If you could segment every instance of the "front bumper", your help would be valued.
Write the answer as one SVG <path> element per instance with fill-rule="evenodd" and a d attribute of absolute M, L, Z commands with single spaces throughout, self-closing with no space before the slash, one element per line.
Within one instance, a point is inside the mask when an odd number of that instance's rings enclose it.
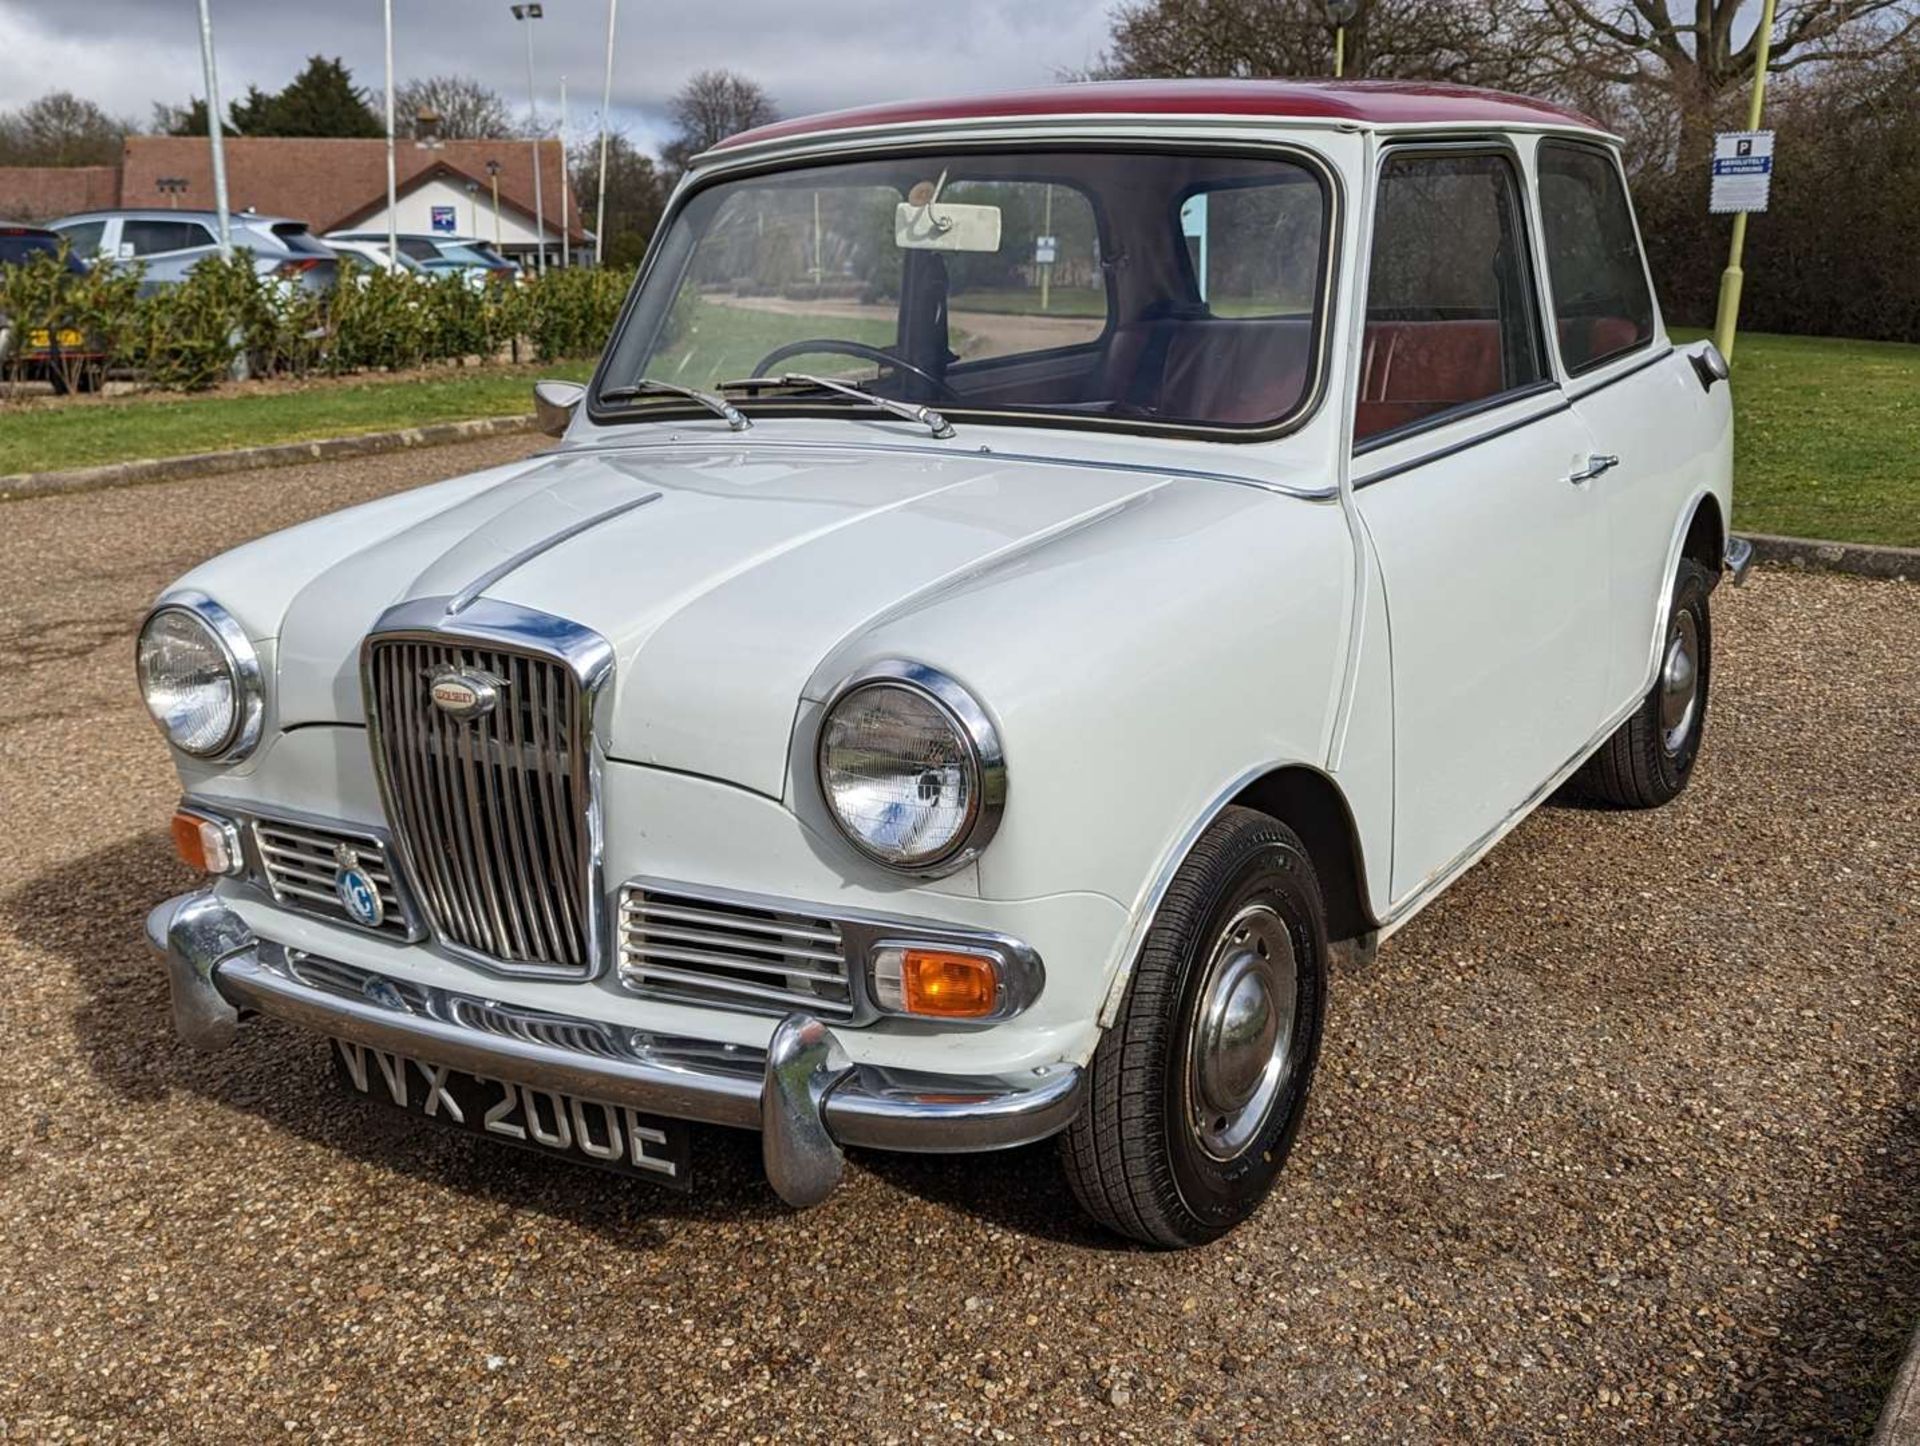
<path fill-rule="evenodd" d="M 197 1049 L 217 1049 L 233 1041 L 244 1015 L 265 1014 L 333 1037 L 459 1070 L 690 1121 L 760 1130 L 768 1179 L 781 1198 L 802 1208 L 826 1198 L 843 1174 L 842 1146 L 936 1153 L 990 1150 L 1037 1141 L 1063 1129 L 1079 1108 L 1083 1071 L 1065 1063 L 1011 1077 L 938 1075 L 852 1064 L 830 1028 L 810 1015 L 791 1013 L 778 1023 L 765 1049 L 644 1033 L 598 1021 L 498 1004 L 481 995 L 421 986 L 301 954 L 255 936 L 236 912 L 205 892 L 181 895 L 154 908 L 147 921 L 148 940 L 167 962 L 176 1031 Z"/>

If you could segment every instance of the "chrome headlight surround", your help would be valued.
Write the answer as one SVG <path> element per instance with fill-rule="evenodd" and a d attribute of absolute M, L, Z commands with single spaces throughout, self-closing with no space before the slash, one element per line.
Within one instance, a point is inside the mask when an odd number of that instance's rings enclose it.
<path fill-rule="evenodd" d="M 215 763 L 236 763 L 251 754 L 260 742 L 264 718 L 264 676 L 258 654 L 237 620 L 209 596 L 196 590 L 166 594 L 146 616 L 136 637 L 136 674 L 149 712 L 169 745 L 192 757 Z M 147 677 L 139 665 L 139 651 L 153 622 L 170 612 L 186 615 L 207 634 L 222 656 L 232 691 L 232 709 L 227 728 L 214 746 L 197 749 L 186 748 L 173 737 L 164 719 L 154 712 L 147 696 Z"/>
<path fill-rule="evenodd" d="M 814 753 L 815 780 L 819 796 L 836 829 L 861 856 L 893 872 L 919 877 L 940 877 L 958 871 L 981 853 L 999 826 L 1007 794 L 1007 768 L 998 730 L 983 706 L 962 684 L 934 667 L 904 659 L 884 659 L 866 667 L 840 684 L 821 713 Z M 893 688 L 919 695 L 944 720 L 963 752 L 968 788 L 968 815 L 949 841 L 927 856 L 904 859 L 891 857 L 871 844 L 840 814 L 829 786 L 828 746 L 837 712 L 866 689 Z"/>

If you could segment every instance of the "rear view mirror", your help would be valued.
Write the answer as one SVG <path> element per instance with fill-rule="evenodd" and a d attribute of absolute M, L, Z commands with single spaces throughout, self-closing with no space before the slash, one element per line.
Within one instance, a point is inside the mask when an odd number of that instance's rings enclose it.
<path fill-rule="evenodd" d="M 997 206 L 944 203 L 937 200 L 928 204 L 900 203 L 896 211 L 896 245 L 901 248 L 937 251 L 991 253 L 999 250 L 1002 228 L 1002 211 Z"/>

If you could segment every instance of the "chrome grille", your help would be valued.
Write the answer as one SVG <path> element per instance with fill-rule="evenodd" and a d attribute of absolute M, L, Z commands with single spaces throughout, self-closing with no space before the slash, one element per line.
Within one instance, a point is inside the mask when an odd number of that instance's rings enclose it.
<path fill-rule="evenodd" d="M 546 1012 L 521 1009 L 451 995 L 446 1008 L 454 1023 L 497 1036 L 606 1058 L 621 1058 L 626 1054 L 608 1027 L 597 1021 L 572 1018 Z"/>
<path fill-rule="evenodd" d="M 381 843 L 369 836 L 345 832 L 318 825 L 263 818 L 253 820 L 252 829 L 263 881 L 278 905 L 364 928 L 346 909 L 334 887 L 339 865 L 335 851 L 343 845 L 354 850 L 360 866 L 380 894 L 384 916 L 377 932 L 407 939 L 413 934 Z"/>
<path fill-rule="evenodd" d="M 367 999 L 416 1014 L 428 1013 L 430 996 L 425 987 L 296 950 L 287 950 L 285 960 L 289 974 L 301 983 L 349 998 Z"/>
<path fill-rule="evenodd" d="M 400 636 L 371 643 L 366 673 L 375 756 L 392 827 L 420 903 L 442 941 L 503 967 L 578 975 L 592 972 L 594 836 L 588 769 L 589 719 L 585 694 L 572 669 L 554 659 L 447 639 Z M 501 682 L 498 706 L 477 718 L 458 720 L 430 702 L 430 677 L 448 668 L 489 673 Z"/>
<path fill-rule="evenodd" d="M 760 904 L 678 894 L 629 884 L 621 894 L 619 972 L 622 984 L 640 991 L 697 1002 L 784 1010 L 798 1006 L 827 1017 L 849 1017 L 855 1011 L 842 928 L 835 921 Z"/>

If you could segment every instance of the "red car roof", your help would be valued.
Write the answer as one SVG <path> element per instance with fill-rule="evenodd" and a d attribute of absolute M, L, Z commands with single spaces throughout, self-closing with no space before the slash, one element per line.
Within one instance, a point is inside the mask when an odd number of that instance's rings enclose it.
<path fill-rule="evenodd" d="M 1198 115 L 1257 118 L 1299 118 L 1366 125 L 1477 124 L 1490 126 L 1555 124 L 1600 129 L 1592 119 L 1544 100 L 1457 85 L 1403 81 L 1300 81 L 1203 79 L 1097 82 L 929 101 L 888 103 L 780 121 L 721 141 L 715 150 L 855 128 L 1010 117 L 1069 115 Z"/>

